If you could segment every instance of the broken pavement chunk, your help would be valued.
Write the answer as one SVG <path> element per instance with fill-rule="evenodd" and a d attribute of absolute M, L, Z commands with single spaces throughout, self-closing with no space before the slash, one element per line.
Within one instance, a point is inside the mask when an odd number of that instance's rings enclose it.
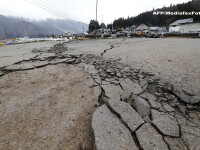
<path fill-rule="evenodd" d="M 123 122 L 130 128 L 131 132 L 133 132 L 140 126 L 145 122 L 143 121 L 142 117 L 130 106 L 131 105 L 122 101 L 119 102 L 115 100 L 112 99 L 108 100 L 108 102 L 109 105 L 112 109 L 113 110 L 118 114 Z"/>
<path fill-rule="evenodd" d="M 167 104 L 163 104 L 163 108 L 168 112 L 174 112 L 176 110 L 168 104 L 166 103 Z"/>
<path fill-rule="evenodd" d="M 90 74 L 97 74 L 98 72 L 95 68 L 95 66 L 93 65 L 91 65 L 83 63 L 84 68 L 85 67 L 84 71 L 89 73 Z"/>
<path fill-rule="evenodd" d="M 190 96 L 185 93 L 181 90 L 177 88 L 173 88 L 175 89 L 173 91 L 176 96 L 180 98 L 180 99 L 183 103 L 192 104 L 192 105 L 195 104 L 199 104 L 200 102 L 200 94 L 195 96 Z"/>
<path fill-rule="evenodd" d="M 121 95 L 120 94 L 121 101 L 128 102 L 128 101 L 132 94 L 131 92 L 123 91 Z"/>
<path fill-rule="evenodd" d="M 187 147 L 182 140 L 178 138 L 174 138 L 164 137 L 165 140 L 168 144 L 171 150 L 188 150 Z"/>
<path fill-rule="evenodd" d="M 188 148 L 192 150 L 199 150 L 200 148 L 200 128 L 198 127 L 182 126 L 181 129 L 182 137 L 183 141 L 187 144 Z"/>
<path fill-rule="evenodd" d="M 138 96 L 134 96 L 133 105 L 133 106 L 140 115 L 142 117 L 148 116 L 150 113 L 150 107 L 147 101 L 144 99 Z"/>
<path fill-rule="evenodd" d="M 158 98 L 153 95 L 149 93 L 145 93 L 148 100 L 150 104 L 153 109 L 157 109 L 161 108 L 161 104 L 155 100 Z"/>
<path fill-rule="evenodd" d="M 121 85 L 124 91 L 131 92 L 135 95 L 138 95 L 142 93 L 143 91 L 140 85 L 136 83 L 135 83 L 129 79 L 128 78 L 126 79 L 119 79 Z"/>
<path fill-rule="evenodd" d="M 153 125 L 155 125 L 160 132 L 162 132 L 163 135 L 166 135 L 172 137 L 179 137 L 180 131 L 178 124 L 175 118 L 168 114 L 160 112 L 155 110 L 151 110 L 153 121 L 152 120 Z"/>
<path fill-rule="evenodd" d="M 131 133 L 119 119 L 117 116 L 112 113 L 106 105 L 103 105 L 97 109 L 93 115 L 92 121 L 92 125 L 94 132 L 96 147 L 97 150 L 138 150 L 138 149 L 131 135 Z"/>
<path fill-rule="evenodd" d="M 145 124 L 141 126 L 143 127 L 139 128 L 136 132 L 136 135 L 140 144 L 142 148 L 142 149 L 147 150 L 169 150 L 166 143 L 163 140 L 162 136 L 148 123 Z"/>
<path fill-rule="evenodd" d="M 104 89 L 105 93 L 106 96 L 111 99 L 116 99 L 114 100 L 120 101 L 120 96 L 122 92 L 122 88 L 121 90 L 120 86 L 112 84 L 108 84 L 106 85 L 102 85 L 100 86 Z"/>
<path fill-rule="evenodd" d="M 26 61 L 22 62 L 18 64 L 14 64 L 5 68 L 7 70 L 15 71 L 20 70 L 27 70 L 32 69 L 36 67 L 36 68 L 48 65 L 48 62 L 46 61 L 32 61 L 34 62 L 30 61 Z"/>

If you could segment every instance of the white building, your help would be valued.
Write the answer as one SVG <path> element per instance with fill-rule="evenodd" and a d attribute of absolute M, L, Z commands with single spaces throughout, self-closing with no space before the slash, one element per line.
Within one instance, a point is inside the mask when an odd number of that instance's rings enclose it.
<path fill-rule="evenodd" d="M 169 25 L 169 32 L 175 32 L 186 33 L 197 32 L 200 28 L 200 23 L 195 23 L 193 22 L 193 18 L 188 18 L 190 19 L 184 19 L 178 20 L 173 23 Z"/>

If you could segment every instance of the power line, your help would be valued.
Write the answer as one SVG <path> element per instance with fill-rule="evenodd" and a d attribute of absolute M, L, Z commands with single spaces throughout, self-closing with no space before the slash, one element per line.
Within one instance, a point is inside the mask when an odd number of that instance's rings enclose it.
<path fill-rule="evenodd" d="M 62 17 L 66 19 L 72 20 L 76 20 L 74 19 L 73 19 L 70 17 L 63 14 L 59 12 L 49 8 L 43 5 L 41 5 L 35 2 L 31 1 L 25 0 L 26 1 L 33 5 L 38 7 L 49 12 L 53 13 L 55 15 Z"/>
<path fill-rule="evenodd" d="M 50 10 L 47 8 L 36 4 L 27 0 L 24 1 L 26 1 L 33 5 L 38 7 L 49 12 L 53 13 L 55 15 L 62 17 L 66 19 L 70 19 L 70 18 L 57 13 L 57 12 Z"/>
<path fill-rule="evenodd" d="M 26 1 L 33 5 L 38 7 L 49 12 L 53 13 L 53 14 L 61 17 L 66 19 L 74 21 L 79 21 L 75 19 L 70 16 L 68 16 L 62 13 L 51 8 L 39 3 L 40 2 L 33 1 L 35 0 L 30 1 L 28 0 L 24 0 Z"/>
<path fill-rule="evenodd" d="M 64 10 L 66 11 L 63 11 L 59 9 L 57 9 L 57 8 L 53 6 L 48 3 L 46 3 L 42 1 L 38 2 L 39 1 L 36 2 L 35 0 L 31 0 L 34 1 L 37 3 L 40 3 L 41 5 L 45 5 L 49 8 L 53 9 L 63 14 L 65 14 L 72 17 L 73 18 L 77 18 L 75 19 L 80 20 L 82 19 L 78 19 L 78 18 L 74 16 L 69 13 L 67 12 L 69 11 Z"/>
<path fill-rule="evenodd" d="M 43 2 L 39 2 L 35 0 L 30 0 L 33 1 L 38 4 L 48 8 L 49 9 L 53 11 L 55 11 L 68 17 L 74 20 L 78 20 L 76 21 L 80 20 L 82 20 L 78 18 L 73 16 L 73 15 L 70 14 L 60 10 L 61 9 L 54 8 L 56 7 L 50 6 L 50 5 Z"/>

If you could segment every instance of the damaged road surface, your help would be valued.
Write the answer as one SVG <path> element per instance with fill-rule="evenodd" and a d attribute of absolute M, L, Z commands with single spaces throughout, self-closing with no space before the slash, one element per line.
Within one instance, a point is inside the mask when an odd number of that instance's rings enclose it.
<path fill-rule="evenodd" d="M 83 149 L 94 150 L 94 139 L 91 124 L 92 115 L 98 104 L 98 100 L 101 90 L 89 74 L 84 72 L 83 66 L 79 65 L 73 65 L 67 64 L 52 58 L 47 61 L 38 61 L 41 59 L 34 59 L 20 62 L 4 68 L 0 71 L 4 72 L 0 78 L 0 116 L 1 120 L 0 125 L 0 149 L 61 149 L 74 150 Z M 66 62 L 71 63 L 73 59 L 62 59 Z"/>
<path fill-rule="evenodd" d="M 31 53 L 35 56 L 25 60 L 17 61 L 10 65 L 3 66 L 0 70 L 0 116 L 1 120 L 0 127 L 0 149 L 50 149 L 55 150 L 59 149 L 74 150 L 176 150 L 200 150 L 200 97 L 196 94 L 188 94 L 181 88 L 164 81 L 153 73 L 115 59 L 107 59 L 106 54 L 121 43 L 110 42 L 111 48 L 106 48 L 106 51 L 100 50 L 100 55 L 88 54 L 83 54 L 78 50 L 67 47 L 69 43 L 59 43 L 50 48 L 34 49 Z"/>
<path fill-rule="evenodd" d="M 0 126 L 0 149 L 67 149 L 71 150 L 78 149 L 93 149 L 94 144 L 91 123 L 91 116 L 95 109 L 100 91 L 98 86 L 91 88 L 95 83 L 88 74 L 84 73 L 83 68 L 79 65 L 76 66 L 63 64 L 58 65 L 48 66 L 42 68 L 21 72 L 21 71 L 8 74 L 0 78 L 0 92 L 1 101 L 0 108 L 0 115 L 1 119 Z"/>

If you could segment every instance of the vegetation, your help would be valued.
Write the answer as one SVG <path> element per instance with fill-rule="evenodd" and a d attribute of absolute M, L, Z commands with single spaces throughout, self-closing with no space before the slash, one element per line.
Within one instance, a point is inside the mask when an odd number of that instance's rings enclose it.
<path fill-rule="evenodd" d="M 101 23 L 100 28 L 104 28 L 105 30 L 106 26 L 104 23 L 103 23 Z"/>
<path fill-rule="evenodd" d="M 0 41 L 0 46 L 3 46 L 4 44 L 5 43 L 1 43 Z"/>
<path fill-rule="evenodd" d="M 89 24 L 89 33 L 93 32 L 95 29 L 95 28 L 98 29 L 100 28 L 99 22 L 95 20 L 91 20 Z"/>
<path fill-rule="evenodd" d="M 172 5 L 172 4 L 168 7 L 163 7 L 163 8 L 150 11 L 145 11 L 147 12 L 142 13 L 135 17 L 121 18 L 118 19 L 113 22 L 113 25 L 116 30 L 116 28 L 129 27 L 133 25 L 138 25 L 143 23 L 147 25 L 148 26 L 167 26 L 171 23 L 179 19 L 194 18 L 194 21 L 199 22 L 200 22 L 200 16 L 198 15 L 185 15 L 187 16 L 181 15 L 174 16 L 172 15 L 153 15 L 153 12 L 156 11 L 169 11 L 173 12 L 180 11 L 191 12 L 193 11 L 200 12 L 200 0 L 193 0 L 189 2 L 176 5 Z M 110 28 L 112 27 L 112 24 L 108 24 L 107 27 Z"/>

